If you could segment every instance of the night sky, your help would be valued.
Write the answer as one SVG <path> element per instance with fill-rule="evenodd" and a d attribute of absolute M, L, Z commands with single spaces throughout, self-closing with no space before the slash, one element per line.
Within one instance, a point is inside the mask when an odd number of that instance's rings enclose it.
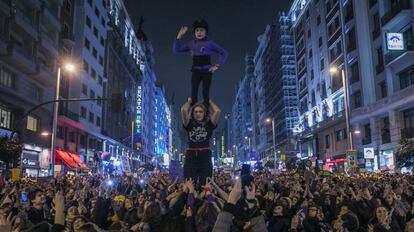
<path fill-rule="evenodd" d="M 173 54 L 172 49 L 172 43 L 181 25 L 189 26 L 189 29 L 183 38 L 185 42 L 193 38 L 192 27 L 194 19 L 204 18 L 209 24 L 209 37 L 228 51 L 230 55 L 225 65 L 213 75 L 213 82 L 210 91 L 210 96 L 222 109 L 223 114 L 231 111 L 231 107 L 235 94 L 235 87 L 238 81 L 244 76 L 244 57 L 247 52 L 254 53 L 257 47 L 257 36 L 264 32 L 265 26 L 278 17 L 278 12 L 282 10 L 288 11 L 291 0 L 162 0 L 124 0 L 128 13 L 133 21 L 137 20 L 142 15 L 148 19 L 144 24 L 143 29 L 154 47 L 156 64 L 155 69 L 158 81 L 165 86 L 168 102 L 175 91 L 175 102 L 177 106 L 182 104 L 190 94 L 190 74 L 191 59 L 189 53 Z M 199 100 L 202 99 L 200 85 Z"/>

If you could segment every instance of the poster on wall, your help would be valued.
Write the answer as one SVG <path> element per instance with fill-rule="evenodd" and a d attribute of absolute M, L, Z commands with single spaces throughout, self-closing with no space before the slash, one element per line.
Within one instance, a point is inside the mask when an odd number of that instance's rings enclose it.
<path fill-rule="evenodd" d="M 382 150 L 384 151 L 380 151 L 380 158 L 379 156 L 380 163 L 379 161 L 380 166 L 380 170 L 383 171 L 393 171 L 395 167 L 394 162 L 394 155 L 392 150 Z"/>

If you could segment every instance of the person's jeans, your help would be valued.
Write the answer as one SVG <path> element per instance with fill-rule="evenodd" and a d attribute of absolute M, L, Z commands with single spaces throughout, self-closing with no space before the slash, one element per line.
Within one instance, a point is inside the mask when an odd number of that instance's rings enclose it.
<path fill-rule="evenodd" d="M 201 190 L 201 186 L 205 185 L 206 178 L 212 176 L 212 169 L 211 156 L 212 158 L 211 150 L 207 149 L 198 151 L 194 150 L 187 150 L 185 155 L 184 172 L 184 178 L 186 179 L 191 178 L 193 181 L 195 187 L 198 191 Z"/>
<path fill-rule="evenodd" d="M 204 103 L 208 109 L 210 99 L 209 96 L 210 89 L 212 78 L 212 73 L 210 72 L 194 72 L 196 71 L 192 72 L 192 78 L 191 82 L 192 88 L 191 94 L 192 100 L 192 104 L 195 104 L 198 100 L 198 92 L 199 86 L 202 82 L 203 84 L 202 88 L 202 92 Z"/>

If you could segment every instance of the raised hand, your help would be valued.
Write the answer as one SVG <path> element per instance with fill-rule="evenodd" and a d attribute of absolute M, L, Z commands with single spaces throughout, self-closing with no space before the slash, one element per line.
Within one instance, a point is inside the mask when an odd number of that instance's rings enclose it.
<path fill-rule="evenodd" d="M 191 178 L 185 182 L 185 184 L 187 187 L 189 191 L 189 193 L 194 193 L 195 189 L 194 186 L 194 184 Z"/>
<path fill-rule="evenodd" d="M 368 226 L 368 230 L 366 231 L 370 232 L 374 232 L 374 228 L 372 224 L 369 224 Z"/>
<path fill-rule="evenodd" d="M 187 32 L 188 28 L 189 27 L 183 26 L 182 26 L 178 32 L 177 37 L 177 39 L 181 39 L 182 36 Z"/>
<path fill-rule="evenodd" d="M 203 187 L 206 189 L 210 190 L 210 192 L 212 188 L 211 183 L 211 178 L 209 177 L 206 178 L 206 183 Z"/>
<path fill-rule="evenodd" d="M 233 187 L 233 188 L 228 197 L 227 202 L 231 204 L 236 204 L 239 199 L 240 199 L 241 195 L 241 178 L 237 179 Z"/>
<path fill-rule="evenodd" d="M 296 214 L 295 217 L 294 215 L 291 221 L 291 226 L 290 226 L 292 230 L 296 230 L 298 228 L 300 220 L 299 215 Z"/>
<path fill-rule="evenodd" d="M 245 186 L 246 195 L 246 199 L 248 200 L 252 200 L 256 198 L 255 197 L 256 187 L 254 183 L 253 182 L 250 186 L 252 187 L 250 188 L 247 186 Z"/>
<path fill-rule="evenodd" d="M 63 192 L 57 191 L 53 200 L 55 212 L 55 218 L 54 222 L 55 224 L 64 225 L 65 223 L 65 215 L 64 213 L 65 203 L 64 201 L 65 199 L 62 193 Z"/>
<path fill-rule="evenodd" d="M 0 215 L 0 231 L 11 231 L 13 223 L 16 218 L 16 216 L 12 217 L 13 212 L 10 212 L 6 218 L 6 214 L 4 214 Z"/>

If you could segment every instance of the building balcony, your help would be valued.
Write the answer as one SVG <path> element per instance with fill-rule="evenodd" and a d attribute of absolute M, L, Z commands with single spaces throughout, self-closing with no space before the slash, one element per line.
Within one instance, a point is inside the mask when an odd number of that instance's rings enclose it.
<path fill-rule="evenodd" d="M 329 37 L 328 42 L 328 47 L 332 46 L 333 42 L 334 43 L 341 37 L 342 33 L 340 26 L 339 28 L 337 28 L 335 32 Z"/>
<path fill-rule="evenodd" d="M 326 21 L 327 23 L 331 21 L 334 16 L 335 16 L 336 12 L 338 12 L 339 8 L 339 1 L 335 1 L 334 4 L 335 5 L 330 8 L 332 9 L 327 10 L 326 19 Z"/>
<path fill-rule="evenodd" d="M 59 107 L 59 115 L 62 116 L 63 116 L 76 122 L 79 122 L 79 115 L 77 114 L 76 113 L 64 108 L 65 107 Z"/>
<path fill-rule="evenodd" d="M 44 32 L 43 31 L 42 36 L 40 42 L 41 42 L 41 46 L 45 49 L 51 54 L 55 57 L 58 57 L 58 46 L 55 40 L 55 39 L 49 37 L 49 35 Z"/>
<path fill-rule="evenodd" d="M 384 14 L 381 18 L 381 23 L 383 27 L 387 27 L 384 29 L 388 29 L 391 28 L 399 22 L 404 18 L 406 17 L 410 17 L 411 13 L 410 6 L 410 0 L 402 0 L 398 1 L 394 1 L 396 2 L 391 6 L 391 9 Z"/>
<path fill-rule="evenodd" d="M 304 67 L 300 67 L 299 66 L 298 71 L 299 69 L 298 76 L 302 77 L 306 72 L 307 71 L 306 66 L 302 66 Z"/>
<path fill-rule="evenodd" d="M 52 26 L 58 31 L 60 31 L 60 24 L 57 10 L 52 8 L 50 4 L 47 5 L 45 5 L 42 16 L 44 16 L 45 21 L 44 19 L 43 23 L 47 23 L 47 24 Z"/>
<path fill-rule="evenodd" d="M 38 33 L 36 23 L 34 18 L 29 17 L 26 13 L 22 12 L 19 8 L 16 8 L 16 10 L 15 23 L 21 27 L 22 29 L 23 30 L 33 38 L 36 39 L 38 38 Z"/>
<path fill-rule="evenodd" d="M 409 139 L 414 138 L 414 127 L 409 127 L 401 129 L 401 137 L 404 139 Z"/>
<path fill-rule="evenodd" d="M 385 56 L 385 62 L 387 66 L 393 67 L 393 66 L 397 67 L 407 62 L 407 61 L 411 61 L 414 60 L 414 45 L 412 44 L 406 44 L 406 49 L 401 51 L 389 51 Z"/>
<path fill-rule="evenodd" d="M 75 45 L 75 39 L 74 35 L 70 32 L 61 32 L 60 37 L 61 41 L 63 42 L 65 46 L 72 47 Z"/>
<path fill-rule="evenodd" d="M 21 47 L 19 45 L 15 43 L 11 43 L 8 47 L 8 51 L 7 56 L 4 56 L 4 60 L 9 63 L 17 69 L 23 72 L 28 73 L 34 73 L 36 70 L 36 66 L 35 64 L 33 55 L 28 51 Z"/>
<path fill-rule="evenodd" d="M 45 86 L 50 87 L 54 86 L 54 75 L 51 68 L 49 67 L 45 64 L 40 62 L 37 62 L 36 69 L 36 71 L 30 75 L 30 76 L 38 82 Z"/>
<path fill-rule="evenodd" d="M 411 86 L 395 92 L 391 95 L 390 95 L 371 104 L 360 108 L 352 109 L 350 120 L 351 120 L 351 124 L 360 122 L 361 120 L 365 120 L 367 117 L 378 116 L 386 114 L 391 110 L 412 107 L 412 101 L 409 100 L 414 97 L 414 86 Z"/>

